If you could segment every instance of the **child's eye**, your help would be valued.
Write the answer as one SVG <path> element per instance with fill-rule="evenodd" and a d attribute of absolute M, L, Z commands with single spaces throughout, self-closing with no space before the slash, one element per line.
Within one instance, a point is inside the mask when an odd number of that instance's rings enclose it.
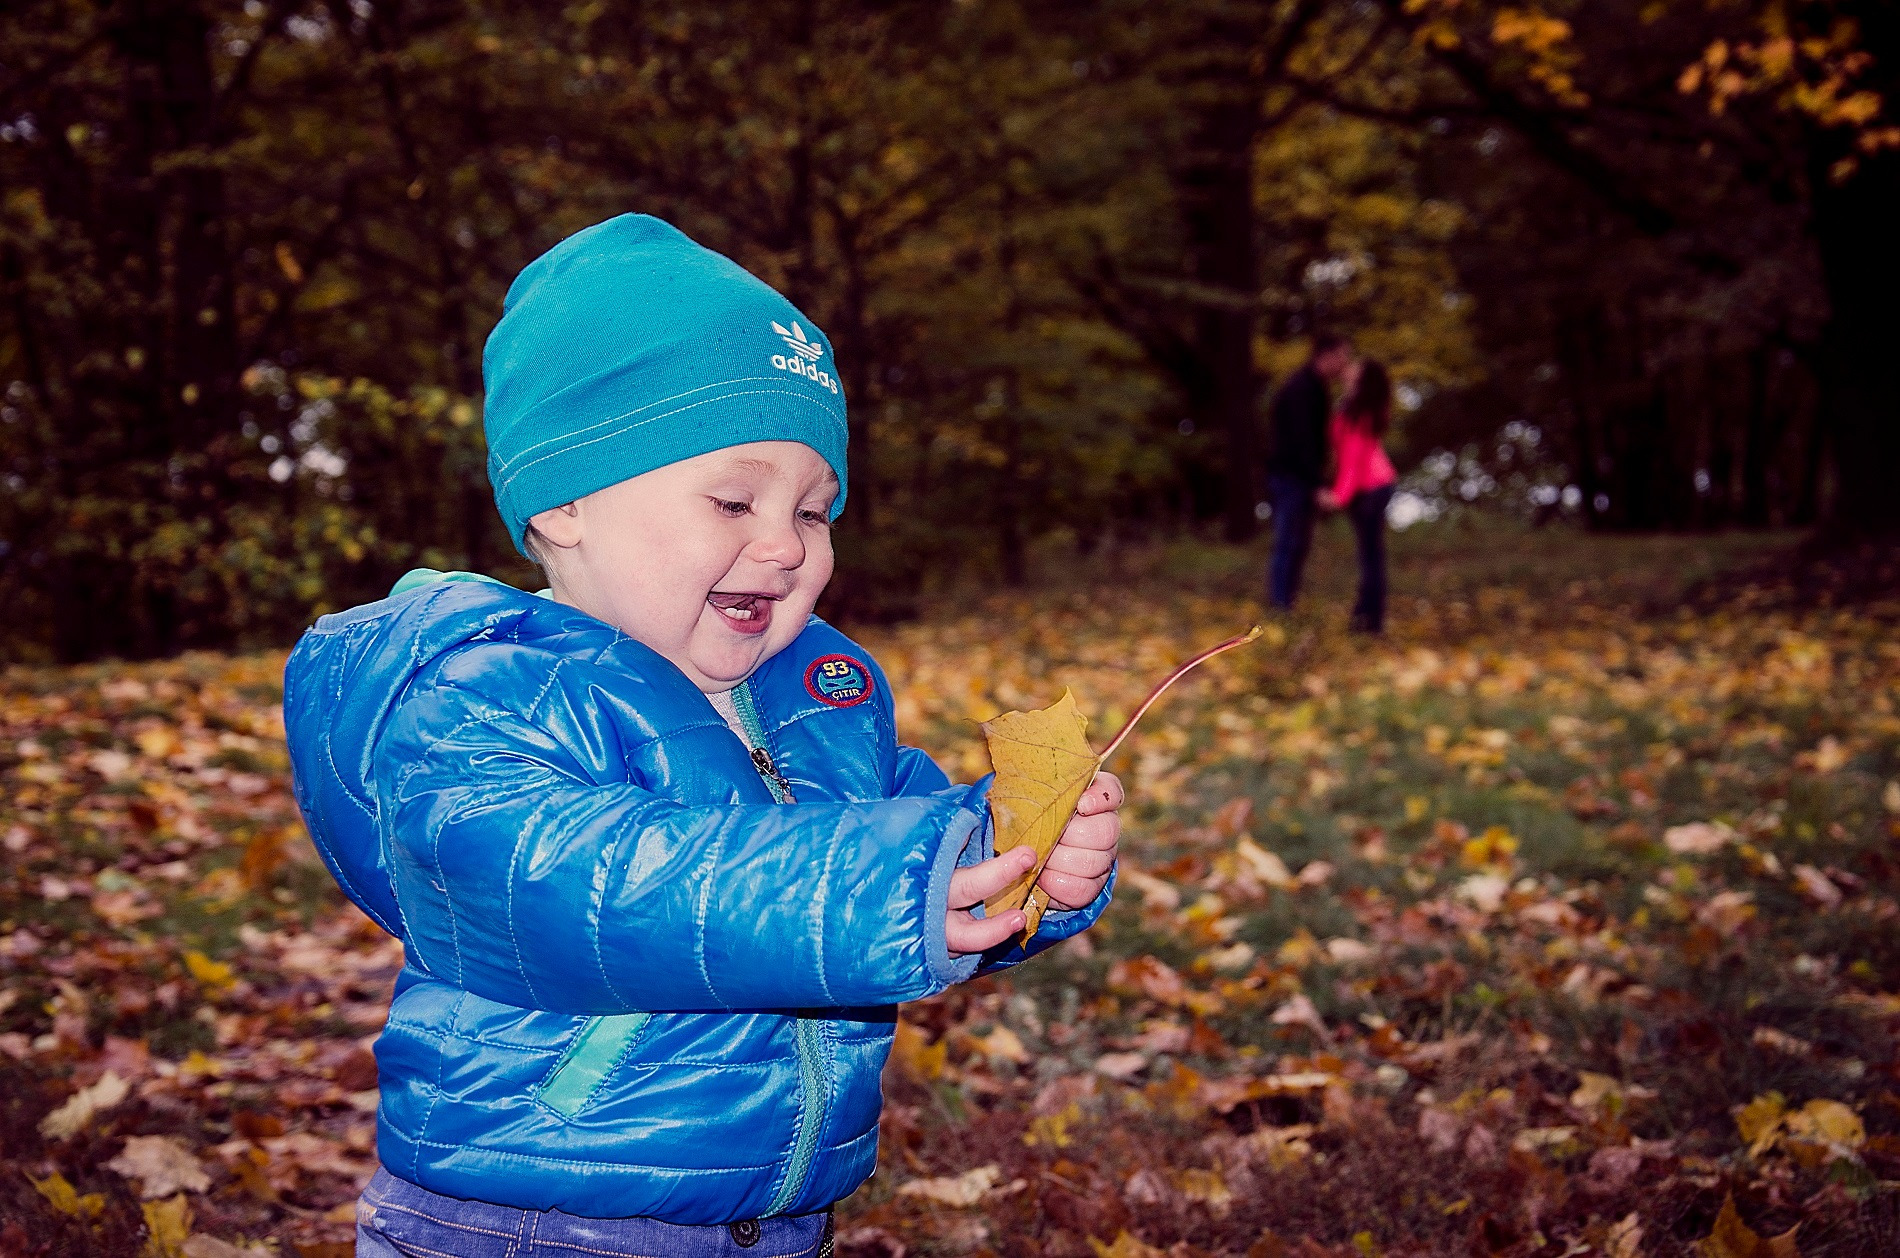
<path fill-rule="evenodd" d="M 734 519 L 749 514 L 750 507 L 747 503 L 714 498 L 713 501 L 717 511 Z"/>
<path fill-rule="evenodd" d="M 812 509 L 805 509 L 798 513 L 801 521 L 805 523 L 820 526 L 829 526 L 829 512 Z"/>

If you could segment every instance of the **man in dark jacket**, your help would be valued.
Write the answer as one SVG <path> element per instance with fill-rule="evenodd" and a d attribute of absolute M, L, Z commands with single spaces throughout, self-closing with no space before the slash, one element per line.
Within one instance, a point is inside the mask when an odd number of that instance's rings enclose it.
<path fill-rule="evenodd" d="M 1341 379 L 1352 357 L 1349 344 L 1339 336 L 1316 334 L 1310 358 L 1280 386 L 1269 405 L 1270 442 L 1266 470 L 1274 530 L 1274 542 L 1267 593 L 1271 607 L 1290 609 L 1297 595 L 1314 528 L 1317 492 L 1325 482 L 1329 452 L 1328 428 L 1331 411 L 1330 387 Z"/>

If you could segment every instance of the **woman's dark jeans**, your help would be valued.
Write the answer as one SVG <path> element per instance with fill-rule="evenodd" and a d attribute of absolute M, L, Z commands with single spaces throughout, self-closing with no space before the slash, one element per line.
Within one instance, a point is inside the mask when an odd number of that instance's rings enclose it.
<path fill-rule="evenodd" d="M 1344 507 L 1356 534 L 1360 567 L 1360 584 L 1351 622 L 1353 629 L 1377 635 L 1383 631 L 1387 592 L 1387 578 L 1385 552 L 1386 516 L 1395 486 L 1387 485 L 1355 494 Z"/>

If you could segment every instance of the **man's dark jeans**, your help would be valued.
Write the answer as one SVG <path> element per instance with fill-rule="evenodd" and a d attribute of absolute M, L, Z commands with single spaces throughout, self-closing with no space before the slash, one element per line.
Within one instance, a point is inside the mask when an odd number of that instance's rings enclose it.
<path fill-rule="evenodd" d="M 1387 596 L 1387 575 L 1385 554 L 1386 514 L 1396 487 L 1389 485 L 1357 493 L 1345 507 L 1352 524 L 1357 538 L 1360 567 L 1360 583 L 1351 623 L 1352 629 L 1373 634 L 1382 634 Z"/>
<path fill-rule="evenodd" d="M 1316 510 L 1316 487 L 1297 477 L 1274 475 L 1269 478 L 1268 489 L 1273 514 L 1274 538 L 1268 588 L 1269 603 L 1275 608 L 1290 609 L 1297 595 L 1314 530 Z"/>

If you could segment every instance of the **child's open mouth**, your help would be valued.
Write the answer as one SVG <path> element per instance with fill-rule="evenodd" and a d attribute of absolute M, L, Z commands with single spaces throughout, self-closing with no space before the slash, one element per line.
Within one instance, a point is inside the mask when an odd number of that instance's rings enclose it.
<path fill-rule="evenodd" d="M 768 595 L 748 593 L 726 593 L 714 591 L 707 600 L 722 616 L 733 630 L 746 634 L 762 633 L 769 625 L 774 598 Z"/>

